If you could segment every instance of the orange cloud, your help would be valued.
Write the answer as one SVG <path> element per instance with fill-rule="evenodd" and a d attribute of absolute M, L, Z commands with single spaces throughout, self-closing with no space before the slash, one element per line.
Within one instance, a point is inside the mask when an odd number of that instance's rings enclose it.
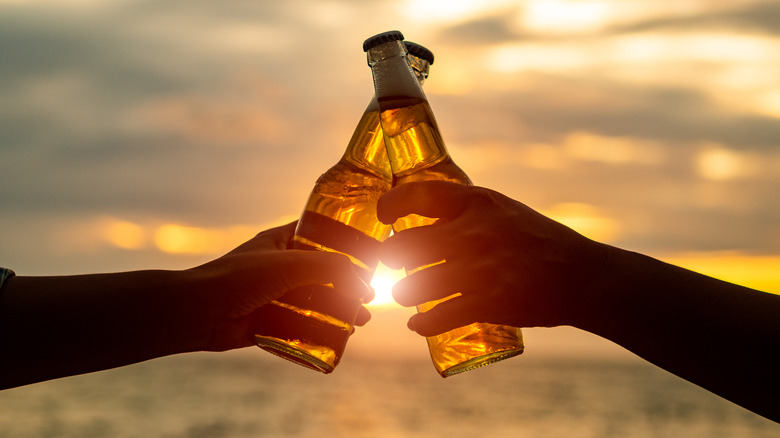
<path fill-rule="evenodd" d="M 189 140 L 194 140 L 222 145 L 227 144 L 250 144 L 260 140 L 279 139 L 289 134 L 291 130 L 288 122 L 266 107 L 250 102 L 222 101 L 215 99 L 185 97 L 154 100 L 137 109 L 133 117 L 135 125 L 158 131 L 174 133 Z"/>

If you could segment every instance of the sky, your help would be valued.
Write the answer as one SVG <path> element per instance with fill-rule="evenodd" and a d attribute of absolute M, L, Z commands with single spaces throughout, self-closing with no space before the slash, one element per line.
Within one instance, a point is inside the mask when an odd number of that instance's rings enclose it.
<path fill-rule="evenodd" d="M 327 1 L 293 0 L 282 2 L 179 0 L 52 1 L 0 0 L 0 265 L 27 275 L 69 274 L 151 268 L 183 269 L 219 256 L 264 229 L 297 219 L 316 178 L 339 159 L 374 88 L 361 43 L 371 35 L 395 28 L 436 55 L 425 89 L 450 153 L 476 184 L 498 190 L 597 240 L 677 263 L 716 276 L 769 291 L 780 292 L 780 6 L 775 1 L 626 0 Z"/>

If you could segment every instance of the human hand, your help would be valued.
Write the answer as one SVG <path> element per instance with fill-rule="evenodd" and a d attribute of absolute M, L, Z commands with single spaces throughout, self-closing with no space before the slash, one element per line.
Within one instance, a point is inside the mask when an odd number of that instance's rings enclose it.
<path fill-rule="evenodd" d="M 291 290 L 306 285 L 332 283 L 336 292 L 348 297 L 368 302 L 373 298 L 373 290 L 361 280 L 348 258 L 339 254 L 316 251 L 289 249 L 296 226 L 295 222 L 283 226 L 266 230 L 222 257 L 190 270 L 199 279 L 195 281 L 208 297 L 206 301 L 212 308 L 212 315 L 217 321 L 216 336 L 208 350 L 224 350 L 253 344 L 250 319 L 262 317 L 262 307 Z M 354 323 L 359 326 L 364 325 L 371 317 L 369 311 L 362 306 Z"/>
<path fill-rule="evenodd" d="M 392 223 L 411 212 L 440 220 L 432 225 L 408 229 L 395 234 L 383 243 L 380 256 L 382 262 L 394 269 L 404 268 L 408 271 L 445 260 L 446 262 L 427 267 L 411 274 L 398 282 L 393 289 L 394 298 L 401 305 L 412 306 L 461 294 L 437 305 L 429 311 L 411 316 L 408 327 L 424 336 L 431 336 L 475 322 L 484 322 L 522 327 L 567 325 L 574 323 L 575 314 L 587 303 L 587 291 L 592 273 L 602 257 L 602 245 L 587 239 L 569 228 L 544 216 L 521 203 L 489 189 L 440 181 L 424 181 L 405 184 L 391 190 L 378 201 L 378 216 L 383 223 Z"/>

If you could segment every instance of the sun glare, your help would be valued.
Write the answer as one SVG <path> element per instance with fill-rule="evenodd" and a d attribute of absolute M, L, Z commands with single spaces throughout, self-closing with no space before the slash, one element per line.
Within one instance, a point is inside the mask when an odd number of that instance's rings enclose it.
<path fill-rule="evenodd" d="M 596 207 L 588 204 L 571 202 L 557 204 L 550 209 L 543 212 L 546 215 L 564 224 L 589 237 L 599 241 L 609 241 L 619 236 L 620 230 L 619 224 L 613 219 L 601 214 Z"/>
<path fill-rule="evenodd" d="M 405 275 L 403 270 L 393 270 L 384 265 L 380 262 L 371 282 L 371 286 L 374 288 L 376 295 L 374 299 L 369 305 L 372 306 L 392 306 L 396 304 L 392 296 L 392 286 Z"/>
<path fill-rule="evenodd" d="M 485 0 L 477 2 L 468 0 L 408 0 L 405 9 L 408 19 L 423 21 L 427 23 L 434 22 L 457 23 L 473 19 L 476 17 L 496 12 L 509 7 L 513 7 L 515 3 L 513 0 Z"/>
<path fill-rule="evenodd" d="M 716 252 L 704 253 L 684 253 L 666 257 L 665 261 L 708 275 L 745 286 L 780 295 L 780 276 L 777 269 L 780 264 L 780 256 L 772 255 L 753 255 L 736 252 Z"/>
<path fill-rule="evenodd" d="M 597 135 L 588 132 L 578 131 L 566 136 L 564 143 L 564 151 L 572 158 L 585 161 L 592 161 L 616 164 L 634 163 L 639 164 L 660 164 L 664 159 L 662 146 L 649 141 L 627 137 L 616 137 Z"/>
<path fill-rule="evenodd" d="M 111 218 L 106 218 L 102 224 L 102 237 L 111 244 L 119 248 L 126 249 L 139 249 L 146 245 L 147 239 L 147 234 L 143 227 L 137 224 L 127 221 Z"/>
<path fill-rule="evenodd" d="M 728 149 L 720 145 L 712 144 L 705 147 L 699 153 L 697 157 L 697 168 L 699 175 L 706 179 L 715 180 L 728 180 L 752 174 L 757 166 L 748 154 L 742 153 Z"/>
<path fill-rule="evenodd" d="M 172 224 L 166 224 L 159 227 L 154 231 L 153 242 L 158 249 L 164 252 L 174 254 L 215 254 L 227 251 L 241 243 L 256 232 L 257 226 L 240 225 L 224 228 L 205 228 Z"/>
<path fill-rule="evenodd" d="M 581 1 L 545 0 L 543 1 L 534 1 L 527 3 L 524 16 L 524 23 L 525 27 L 532 30 L 550 32 L 567 32 L 588 31 L 600 28 L 606 23 L 609 16 L 609 5 L 603 2 L 595 1 Z"/>
<path fill-rule="evenodd" d="M 767 115 L 780 119 L 780 89 L 775 91 L 769 91 L 763 94 L 757 99 L 758 103 L 759 111 Z"/>

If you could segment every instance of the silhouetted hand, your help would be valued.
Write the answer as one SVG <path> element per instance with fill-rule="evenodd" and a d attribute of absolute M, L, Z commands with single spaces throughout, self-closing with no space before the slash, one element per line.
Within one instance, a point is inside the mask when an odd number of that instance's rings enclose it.
<path fill-rule="evenodd" d="M 409 319 L 409 327 L 428 337 L 473 322 L 490 322 L 520 327 L 572 325 L 615 342 L 660 367 L 773 420 L 780 421 L 780 406 L 777 402 L 780 384 L 777 374 L 780 363 L 775 347 L 780 345 L 780 297 L 706 276 L 653 258 L 590 240 L 514 200 L 491 190 L 439 181 L 411 182 L 392 189 L 379 200 L 378 217 L 387 224 L 412 212 L 440 220 L 432 225 L 405 230 L 388 239 L 381 248 L 381 260 L 390 267 L 411 269 L 432 264 L 397 282 L 393 295 L 400 304 L 408 306 L 461 294 Z"/>
<path fill-rule="evenodd" d="M 411 269 L 445 260 L 446 262 L 420 270 L 399 281 L 393 289 L 394 298 L 402 305 L 411 306 L 448 297 L 458 292 L 462 295 L 444 302 L 427 312 L 413 315 L 408 326 L 422 335 L 430 336 L 475 322 L 487 322 L 521 327 L 571 324 L 570 315 L 580 304 L 590 273 L 583 270 L 581 261 L 588 260 L 590 266 L 598 257 L 600 245 L 516 201 L 489 189 L 440 181 L 405 183 L 385 194 L 379 201 L 378 214 L 381 221 L 388 223 L 411 213 L 439 219 L 435 224 L 401 231 L 387 240 L 382 247 L 381 260 L 390 267 Z"/>
<path fill-rule="evenodd" d="M 196 283 L 209 294 L 215 314 L 221 325 L 209 350 L 223 350 L 251 345 L 253 333 L 249 333 L 249 319 L 262 316 L 262 312 L 251 315 L 259 308 L 297 287 L 315 284 L 333 283 L 336 293 L 368 302 L 373 298 L 373 290 L 360 279 L 348 258 L 339 254 L 316 251 L 288 249 L 295 230 L 295 222 L 287 225 L 263 231 L 253 238 L 222 257 L 190 270 L 198 276 Z M 361 327 L 370 319 L 370 312 L 362 306 L 355 323 Z"/>
<path fill-rule="evenodd" d="M 333 283 L 336 293 L 368 301 L 372 291 L 359 277 L 348 258 L 339 254 L 288 249 L 295 227 L 293 223 L 263 232 L 224 256 L 195 268 L 184 270 L 154 270 L 63 276 L 14 276 L 5 281 L 0 297 L 0 344 L 5 355 L 0 364 L 0 389 L 67 376 L 112 368 L 172 354 L 205 350 L 220 351 L 253 345 L 252 322 L 264 317 L 265 305 L 292 289 L 305 285 Z M 362 307 L 355 323 L 362 326 L 370 317 L 368 311 Z M 53 332 L 57 342 L 50 341 Z"/>

